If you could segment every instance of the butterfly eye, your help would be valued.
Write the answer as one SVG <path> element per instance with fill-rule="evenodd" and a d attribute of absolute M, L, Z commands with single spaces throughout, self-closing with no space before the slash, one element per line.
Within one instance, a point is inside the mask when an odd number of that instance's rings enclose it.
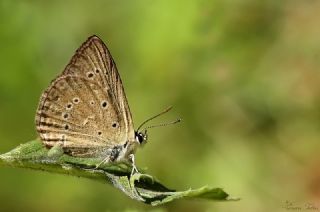
<path fill-rule="evenodd" d="M 117 123 L 113 123 L 112 126 L 114 128 L 118 127 L 117 126 Z"/>
<path fill-rule="evenodd" d="M 144 142 L 145 140 L 145 135 L 141 133 L 138 133 L 138 140 L 140 144 Z"/>

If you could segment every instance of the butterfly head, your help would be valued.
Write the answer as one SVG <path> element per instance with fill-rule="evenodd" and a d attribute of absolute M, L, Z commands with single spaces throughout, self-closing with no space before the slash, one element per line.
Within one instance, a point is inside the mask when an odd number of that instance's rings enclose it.
<path fill-rule="evenodd" d="M 148 126 L 141 130 L 140 129 L 148 122 L 166 113 L 171 110 L 172 107 L 170 107 L 168 108 L 162 112 L 150 118 L 145 121 L 139 126 L 135 132 L 135 140 L 141 145 L 145 144 L 147 141 L 148 137 L 147 133 L 147 129 L 158 127 L 161 127 L 177 123 L 181 121 L 181 119 L 178 119 L 174 121 L 166 123 L 156 125 Z"/>
<path fill-rule="evenodd" d="M 148 130 L 144 130 L 144 132 L 136 131 L 135 132 L 135 138 L 137 142 L 139 142 L 140 145 L 142 145 L 146 143 L 148 138 L 147 131 Z"/>

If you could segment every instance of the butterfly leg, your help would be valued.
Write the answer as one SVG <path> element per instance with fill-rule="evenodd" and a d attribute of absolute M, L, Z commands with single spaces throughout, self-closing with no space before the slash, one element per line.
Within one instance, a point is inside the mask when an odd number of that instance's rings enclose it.
<path fill-rule="evenodd" d="M 131 176 L 135 173 L 139 173 L 139 172 L 135 164 L 135 158 L 134 154 L 130 154 L 129 157 L 129 159 L 131 163 L 132 167 Z"/>
<path fill-rule="evenodd" d="M 109 159 L 109 157 L 106 157 L 106 158 L 102 160 L 99 164 L 96 165 L 95 169 L 98 169 L 102 164 L 107 162 Z"/>

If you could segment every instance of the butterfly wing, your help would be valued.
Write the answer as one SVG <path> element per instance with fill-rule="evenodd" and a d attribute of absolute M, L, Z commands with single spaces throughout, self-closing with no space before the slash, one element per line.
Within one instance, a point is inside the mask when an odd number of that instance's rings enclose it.
<path fill-rule="evenodd" d="M 134 131 L 132 118 L 130 110 L 124 90 L 120 76 L 115 63 L 111 55 L 109 50 L 100 38 L 94 35 L 94 36 L 89 37 L 87 41 L 79 48 L 65 69 L 63 74 L 79 74 L 83 76 L 87 76 L 91 74 L 91 72 L 99 72 L 100 78 L 99 82 L 101 82 L 103 87 L 109 87 L 119 110 L 120 114 L 122 114 L 123 119 L 125 123 L 125 133 L 128 138 L 134 138 Z"/>
<path fill-rule="evenodd" d="M 96 36 L 92 36 L 78 49 L 65 69 L 61 76 L 54 80 L 49 87 L 43 94 L 41 98 L 36 117 L 37 130 L 44 143 L 48 146 L 52 146 L 58 142 L 63 142 L 63 146 L 74 155 L 88 155 L 93 154 L 103 147 L 106 149 L 116 145 L 123 144 L 127 141 L 134 139 L 134 132 L 132 119 L 129 107 L 118 71 L 109 51 L 103 42 Z"/>

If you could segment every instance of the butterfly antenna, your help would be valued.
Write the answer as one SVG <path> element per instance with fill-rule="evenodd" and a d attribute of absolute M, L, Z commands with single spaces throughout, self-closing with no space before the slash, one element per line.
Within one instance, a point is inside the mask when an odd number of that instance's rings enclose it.
<path fill-rule="evenodd" d="M 142 131 L 146 131 L 144 130 L 157 127 L 162 127 L 178 123 L 182 121 L 183 120 L 179 118 L 179 119 L 176 120 L 171 122 L 165 123 L 162 124 L 149 126 L 144 128 Z"/>
<path fill-rule="evenodd" d="M 139 130 L 143 125 L 152 120 L 168 112 L 172 109 L 172 106 L 169 107 L 165 110 L 158 114 L 148 119 L 141 124 L 137 129 L 138 132 Z"/>

